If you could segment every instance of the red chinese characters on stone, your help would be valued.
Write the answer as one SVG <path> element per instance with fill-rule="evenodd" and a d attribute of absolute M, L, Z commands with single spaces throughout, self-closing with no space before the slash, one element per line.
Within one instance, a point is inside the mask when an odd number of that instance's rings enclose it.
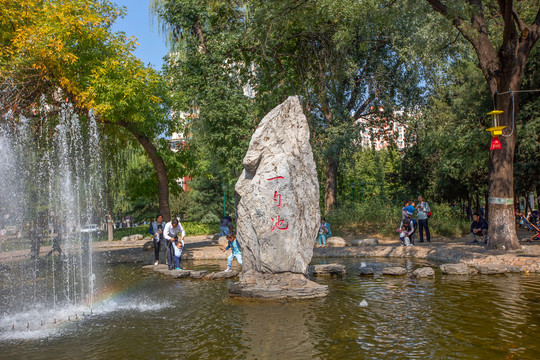
<path fill-rule="evenodd" d="M 288 221 L 284 226 L 285 220 L 280 218 L 280 216 L 279 214 L 277 220 L 273 219 L 275 218 L 271 218 L 272 222 L 271 229 L 272 233 L 275 229 L 282 230 L 287 230 L 289 226 Z"/>
<path fill-rule="evenodd" d="M 274 196 L 274 200 L 277 204 L 276 206 L 280 208 L 281 208 L 281 194 L 277 194 L 279 193 L 276 191 L 275 192 Z"/>
<path fill-rule="evenodd" d="M 277 220 L 273 218 L 271 218 L 272 223 L 271 225 L 271 229 L 272 233 L 275 229 L 282 230 L 287 230 L 289 226 L 288 222 L 285 222 L 285 219 L 281 219 L 280 215 L 278 215 Z M 273 199 L 276 204 L 277 207 L 281 209 L 282 207 L 281 194 L 276 191 L 275 190 Z M 279 176 L 267 179 L 269 181 L 270 181 L 281 179 L 285 179 L 283 178 L 285 177 Z"/>

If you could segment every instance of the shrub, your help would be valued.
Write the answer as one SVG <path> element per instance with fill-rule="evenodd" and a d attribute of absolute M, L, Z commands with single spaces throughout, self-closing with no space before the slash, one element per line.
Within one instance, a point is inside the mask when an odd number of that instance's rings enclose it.
<path fill-rule="evenodd" d="M 190 222 L 181 222 L 187 236 L 203 235 L 219 233 L 219 223 L 212 223 Z M 123 237 L 132 235 L 139 234 L 143 235 L 143 237 L 152 236 L 148 233 L 149 225 L 140 225 L 142 226 L 115 229 L 113 234 L 113 240 L 119 240 Z M 100 241 L 104 241 L 108 238 L 106 233 L 99 237 Z"/>
<path fill-rule="evenodd" d="M 331 225 L 332 233 L 339 236 L 362 233 L 373 234 L 378 234 L 389 237 L 397 237 L 396 231 L 401 221 L 401 213 L 402 205 L 389 203 L 378 199 L 370 199 L 356 205 L 354 210 L 350 207 L 341 207 L 331 211 L 325 217 L 327 221 Z M 460 237 L 468 232 L 469 224 L 466 217 L 447 205 L 430 204 L 432 215 L 429 220 L 429 224 L 432 235 L 440 235 L 445 236 Z"/>

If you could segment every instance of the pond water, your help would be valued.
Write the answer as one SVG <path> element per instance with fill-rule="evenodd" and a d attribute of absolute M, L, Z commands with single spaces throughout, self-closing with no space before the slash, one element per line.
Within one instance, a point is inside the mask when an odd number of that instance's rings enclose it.
<path fill-rule="evenodd" d="M 348 274 L 343 277 L 314 278 L 317 282 L 328 285 L 331 294 L 323 299 L 293 302 L 268 302 L 239 300 L 227 297 L 227 287 L 232 281 L 177 280 L 146 271 L 136 264 L 111 265 L 97 270 L 97 291 L 92 312 L 81 307 L 53 310 L 32 308 L 19 312 L 5 305 L 4 293 L 0 293 L 0 308 L 3 314 L 0 324 L 0 358 L 45 359 L 147 359 L 156 358 L 179 359 L 501 359 L 540 359 L 540 276 L 513 274 L 502 276 L 442 276 L 439 272 L 435 279 L 420 280 L 408 277 L 358 276 L 356 270 L 362 261 L 380 271 L 384 266 L 395 265 L 418 267 L 421 263 L 409 260 L 367 259 L 315 259 L 312 263 L 335 262 L 347 265 Z M 224 266 L 223 262 L 198 261 L 184 264 L 187 268 L 217 271 Z M 360 307 L 361 300 L 367 300 L 368 307 Z"/>

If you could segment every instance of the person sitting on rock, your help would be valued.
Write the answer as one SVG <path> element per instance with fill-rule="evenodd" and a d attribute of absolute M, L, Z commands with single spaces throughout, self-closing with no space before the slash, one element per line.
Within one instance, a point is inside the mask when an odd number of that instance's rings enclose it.
<path fill-rule="evenodd" d="M 236 257 L 237 260 L 240 265 L 242 265 L 242 258 L 241 253 L 238 242 L 234 233 L 232 231 L 228 233 L 226 237 L 228 241 L 228 246 L 224 249 L 221 250 L 224 252 L 230 248 L 232 249 L 232 252 L 227 259 L 227 269 L 224 271 L 228 272 L 231 271 L 232 263 L 233 259 Z"/>
<path fill-rule="evenodd" d="M 326 247 L 326 241 L 331 235 L 330 224 L 328 224 L 325 220 L 325 218 L 322 218 L 319 230 L 318 241 L 318 246 L 321 247 Z"/>
<path fill-rule="evenodd" d="M 175 269 L 178 270 L 182 270 L 180 266 L 182 252 L 183 250 L 183 246 L 184 244 L 182 240 L 176 240 L 174 246 L 174 255 L 173 257 L 175 265 Z"/>
<path fill-rule="evenodd" d="M 409 236 L 408 235 L 407 229 L 404 225 L 403 227 L 397 229 L 396 231 L 399 232 L 400 239 L 401 243 L 401 246 L 409 246 L 411 245 Z"/>
<path fill-rule="evenodd" d="M 488 225 L 484 218 L 480 217 L 479 213 L 474 213 L 473 216 L 473 221 L 471 225 L 470 232 L 470 234 L 473 240 L 472 242 L 473 244 L 477 244 L 478 242 L 476 238 L 478 235 L 478 237 L 482 236 L 484 244 L 488 243 L 487 242 Z"/>

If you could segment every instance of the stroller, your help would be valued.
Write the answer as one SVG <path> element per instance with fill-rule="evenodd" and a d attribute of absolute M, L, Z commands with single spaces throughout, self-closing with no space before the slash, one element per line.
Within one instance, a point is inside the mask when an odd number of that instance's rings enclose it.
<path fill-rule="evenodd" d="M 525 228 L 528 230 L 535 232 L 535 234 L 528 239 L 527 238 L 527 242 L 531 242 L 533 240 L 540 240 L 540 229 L 538 225 L 533 222 L 528 220 L 525 216 L 521 216 L 521 219 Z"/>

